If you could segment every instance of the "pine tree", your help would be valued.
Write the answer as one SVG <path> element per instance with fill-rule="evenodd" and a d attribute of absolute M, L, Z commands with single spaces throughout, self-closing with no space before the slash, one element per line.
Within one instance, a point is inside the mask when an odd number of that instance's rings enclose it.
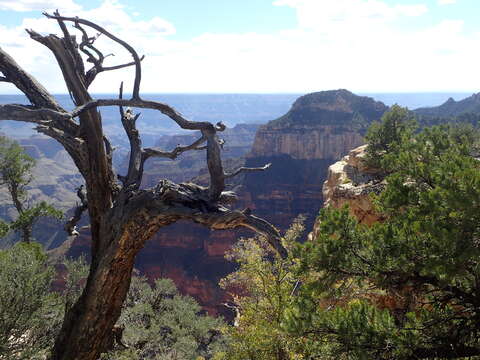
<path fill-rule="evenodd" d="M 42 217 L 51 217 L 59 219 L 63 216 L 62 212 L 56 209 L 51 205 L 43 201 L 35 204 L 31 204 L 28 197 L 28 188 L 33 178 L 32 171 L 35 165 L 35 160 L 27 154 L 21 146 L 16 142 L 4 137 L 0 137 L 0 185 L 5 186 L 7 189 L 12 202 L 17 212 L 17 216 L 15 220 L 9 223 L 2 221 L 0 223 L 0 236 L 4 236 L 11 230 L 21 233 L 22 241 L 29 243 L 32 239 L 32 229 L 34 224 Z"/>
<path fill-rule="evenodd" d="M 321 230 L 317 239 L 298 246 L 296 253 L 301 263 L 298 274 L 304 282 L 295 304 L 289 308 L 284 324 L 291 334 L 301 339 L 314 358 L 390 359 L 463 358 L 480 356 L 480 163 L 478 157 L 478 134 L 473 128 L 443 126 L 426 129 L 414 136 L 406 127 L 387 139 L 374 139 L 375 143 L 394 143 L 395 152 L 389 145 L 376 154 L 381 156 L 378 164 L 388 170 L 387 187 L 375 200 L 377 210 L 385 215 L 385 220 L 370 227 L 360 225 L 348 213 L 348 209 L 322 209 L 320 216 Z M 376 127 L 376 134 L 389 133 L 391 113 L 383 124 Z M 403 112 L 394 108 L 394 114 Z"/>

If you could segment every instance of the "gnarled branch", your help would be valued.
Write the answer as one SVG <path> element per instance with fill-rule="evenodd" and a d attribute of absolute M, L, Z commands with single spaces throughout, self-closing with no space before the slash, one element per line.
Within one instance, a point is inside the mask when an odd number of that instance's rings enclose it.
<path fill-rule="evenodd" d="M 141 61 L 135 49 L 131 45 L 112 34 L 102 27 L 90 21 L 76 17 L 68 17 L 60 16 L 59 13 L 51 15 L 45 12 L 44 15 L 49 18 L 65 21 L 73 22 L 76 24 L 82 24 L 94 29 L 103 34 L 112 40 L 116 42 L 125 48 L 132 56 L 134 60 L 135 66 L 135 77 L 133 90 L 132 95 L 132 99 L 140 99 L 139 90 L 140 90 L 141 74 Z"/>
<path fill-rule="evenodd" d="M 169 152 L 153 148 L 144 148 L 144 156 L 145 160 L 151 157 L 164 157 L 172 159 L 176 159 L 181 153 L 191 150 L 202 150 L 206 148 L 198 146 L 202 144 L 207 140 L 203 135 L 202 137 L 198 139 L 193 143 L 189 145 L 185 146 L 178 146 L 173 150 Z"/>
<path fill-rule="evenodd" d="M 198 130 L 209 129 L 219 131 L 225 127 L 217 125 L 218 129 L 209 122 L 197 122 L 186 119 L 183 115 L 167 104 L 155 101 L 139 99 L 94 99 L 74 109 L 70 114 L 73 118 L 77 117 L 86 111 L 94 108 L 112 106 L 119 106 L 143 108 L 157 110 L 177 123 L 182 129 L 191 130 Z"/>
<path fill-rule="evenodd" d="M 78 47 L 83 53 L 87 55 L 87 62 L 93 63 L 93 67 L 86 72 L 87 87 L 92 83 L 98 74 L 105 71 L 110 71 L 119 69 L 134 65 L 136 64 L 135 61 L 123 64 L 106 67 L 103 64 L 105 59 L 109 56 L 113 56 L 115 54 L 110 54 L 104 55 L 98 48 L 93 45 L 95 41 L 102 33 L 98 33 L 97 36 L 89 37 L 85 29 L 81 26 L 79 22 L 75 22 L 74 27 L 79 30 L 82 34 L 82 40 Z M 145 57 L 144 55 L 138 60 L 142 61 Z M 95 53 L 97 57 L 94 56 L 91 51 Z M 55 13 L 56 17 L 60 14 Z"/>
<path fill-rule="evenodd" d="M 241 167 L 234 171 L 230 173 L 225 173 L 225 178 L 230 178 L 238 175 L 243 172 L 251 172 L 264 171 L 270 167 L 272 163 L 268 163 L 262 167 Z"/>
<path fill-rule="evenodd" d="M 53 119 L 60 120 L 69 120 L 70 116 L 66 113 L 59 112 L 46 108 L 41 108 L 39 109 L 28 105 L 10 104 L 0 105 L 0 120 L 11 120 L 27 122 L 39 124 L 44 125 L 54 125 Z M 51 120 L 44 120 L 49 119 Z"/>
<path fill-rule="evenodd" d="M 210 202 L 209 192 L 207 188 L 194 184 L 176 184 L 167 180 L 163 180 L 154 189 L 144 190 L 131 198 L 127 206 L 131 218 L 144 224 L 145 231 L 157 232 L 159 224 L 164 224 L 167 219 L 174 221 L 182 219 L 190 220 L 214 230 L 234 229 L 240 227 L 248 228 L 264 236 L 270 244 L 284 259 L 287 255 L 287 251 L 282 245 L 280 233 L 273 225 L 262 219 L 243 211 L 231 210 L 219 202 L 215 203 Z"/>
<path fill-rule="evenodd" d="M 29 100 L 31 104 L 39 108 L 44 108 L 54 110 L 60 112 L 65 112 L 65 111 L 40 83 L 32 76 L 23 70 L 11 56 L 9 55 L 0 47 L 0 70 L 4 76 L 11 83 L 21 91 L 22 91 Z"/>
<path fill-rule="evenodd" d="M 166 115 L 176 122 L 181 128 L 191 130 L 200 130 L 202 133 L 202 138 L 205 138 L 207 142 L 207 165 L 210 175 L 210 186 L 209 190 L 210 196 L 210 200 L 217 201 L 221 194 L 225 189 L 225 176 L 221 159 L 221 147 L 216 135 L 217 131 L 222 131 L 226 129 L 225 125 L 220 122 L 214 125 L 208 122 L 195 122 L 187 119 L 174 109 L 168 105 L 160 102 L 137 99 L 120 99 L 102 99 L 92 100 L 77 108 L 72 111 L 71 116 L 75 117 L 90 109 L 105 106 L 126 106 L 152 109 L 157 110 Z"/>
<path fill-rule="evenodd" d="M 135 62 L 130 62 L 126 63 L 112 66 L 107 66 L 109 67 L 102 66 L 102 71 L 108 71 L 120 69 L 127 67 L 132 66 L 136 64 Z M 145 59 L 145 55 L 142 55 L 139 60 L 142 61 Z"/>

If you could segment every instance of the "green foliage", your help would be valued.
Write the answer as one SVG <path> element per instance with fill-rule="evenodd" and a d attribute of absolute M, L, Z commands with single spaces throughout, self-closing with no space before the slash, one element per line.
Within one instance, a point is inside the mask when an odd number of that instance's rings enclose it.
<path fill-rule="evenodd" d="M 255 239 L 241 239 L 227 255 L 227 259 L 235 261 L 239 265 L 239 269 L 221 281 L 221 287 L 233 290 L 234 303 L 237 310 L 236 326 L 224 329 L 230 340 L 229 347 L 225 359 L 234 360 L 247 359 L 284 360 L 293 358 L 293 350 L 297 345 L 292 337 L 282 329 L 281 325 L 285 311 L 291 302 L 296 288 L 299 284 L 294 277 L 293 268 L 295 263 L 292 258 L 282 259 L 272 248 L 262 236 Z M 301 219 L 297 219 L 286 233 L 283 241 L 285 248 L 291 248 L 304 229 Z"/>
<path fill-rule="evenodd" d="M 12 223 L 8 224 L 4 221 L 0 221 L 0 237 L 4 236 L 11 230 L 22 232 L 22 241 L 29 242 L 31 238 L 32 227 L 39 218 L 44 217 L 51 217 L 59 219 L 63 216 L 62 212 L 43 201 L 32 206 L 28 201 L 28 195 L 27 188 L 32 180 L 32 170 L 35 165 L 35 160 L 25 153 L 22 147 L 17 143 L 5 137 L 0 137 L 0 185 L 4 185 L 8 189 L 12 202 L 18 213 L 18 217 Z"/>
<path fill-rule="evenodd" d="M 11 248 L 0 252 L 0 358 L 31 359 L 37 358 L 52 344 L 54 327 L 59 319 L 58 306 L 58 296 L 50 291 L 51 284 L 54 274 L 54 268 L 49 266 L 45 255 L 38 244 L 31 244 L 19 243 Z"/>
<path fill-rule="evenodd" d="M 57 273 L 39 244 L 20 242 L 9 248 L 0 252 L 0 340 L 0 359 L 44 359 L 48 354 L 61 327 L 62 320 L 66 312 L 76 301 L 82 292 L 88 272 L 88 267 L 84 258 L 62 260 L 63 267 L 58 265 Z M 222 320 L 203 315 L 200 307 L 191 297 L 181 296 L 171 280 L 157 279 L 153 287 L 149 285 L 145 278 L 133 277 L 132 285 L 119 322 L 124 328 L 122 341 L 128 348 L 119 346 L 117 350 L 104 356 L 105 359 L 146 359 L 179 360 L 216 359 L 225 351 L 225 340 L 220 331 L 226 325 Z M 62 282 L 62 288 L 59 293 L 52 290 L 55 279 Z"/>
<path fill-rule="evenodd" d="M 405 139 L 409 139 L 413 136 L 416 126 L 416 122 L 407 108 L 403 108 L 397 105 L 393 105 L 391 109 L 382 116 L 381 122 L 376 122 L 371 125 L 367 132 L 365 139 L 368 144 L 366 161 L 369 165 L 376 168 L 385 168 L 382 159 L 384 155 L 396 152 L 398 147 Z"/>
<path fill-rule="evenodd" d="M 82 289 L 87 272 L 87 265 L 83 258 L 63 261 L 67 271 L 65 278 L 65 290 L 60 293 L 52 290 L 54 280 L 59 275 L 49 261 L 40 244 L 20 242 L 5 250 L 0 250 L 0 359 L 44 359 L 49 352 L 54 340 L 60 329 L 62 320 L 69 304 L 78 297 Z"/>
<path fill-rule="evenodd" d="M 0 175 L 1 183 L 9 188 L 9 191 L 18 193 L 18 198 L 23 201 L 26 197 L 26 186 L 31 182 L 32 178 L 31 172 L 35 164 L 35 160 L 24 152 L 23 148 L 16 142 L 4 137 L 0 137 Z"/>
<path fill-rule="evenodd" d="M 20 242 L 6 250 L 0 251 L 0 337 L 0 359 L 43 359 L 47 356 L 60 329 L 62 320 L 66 312 L 76 301 L 82 292 L 88 272 L 88 266 L 83 258 L 61 260 L 65 270 L 57 267 L 58 273 L 49 263 L 46 255 L 39 244 Z M 126 360 L 143 359 L 182 360 L 213 359 L 223 353 L 226 345 L 220 330 L 226 325 L 222 320 L 203 315 L 200 307 L 193 298 L 180 295 L 172 281 L 167 279 L 156 279 L 154 286 L 149 285 L 145 278 L 133 276 L 131 287 L 119 323 L 124 329 L 122 341 L 129 348 L 118 346 L 116 351 L 104 355 L 104 359 Z M 61 293 L 52 291 L 54 277 L 63 280 Z"/>
<path fill-rule="evenodd" d="M 19 215 L 15 221 L 10 224 L 10 228 L 15 231 L 20 231 L 27 227 L 31 229 L 36 222 L 42 217 L 50 217 L 58 219 L 62 219 L 63 215 L 62 211 L 56 209 L 51 205 L 47 204 L 45 201 L 41 201 L 41 202 L 23 210 Z"/>
<path fill-rule="evenodd" d="M 89 272 L 89 266 L 84 256 L 82 255 L 76 259 L 70 258 L 66 258 L 62 261 L 66 271 L 64 279 L 64 288 L 62 293 L 63 301 L 65 305 L 65 314 L 72 305 L 77 301 L 83 290 L 85 283 L 87 277 Z"/>
<path fill-rule="evenodd" d="M 424 130 L 412 139 L 402 137 L 396 143 L 394 152 L 383 152 L 381 162 L 393 172 L 387 177 L 387 187 L 375 200 L 378 211 L 386 215 L 386 221 L 367 227 L 359 224 L 349 214 L 347 209 L 323 209 L 320 215 L 321 230 L 318 239 L 298 246 L 294 252 L 300 260 L 298 275 L 304 282 L 296 302 L 288 310 L 284 326 L 294 336 L 301 338 L 315 358 L 390 359 L 435 358 L 459 358 L 480 355 L 480 178 L 480 161 L 472 157 L 478 150 L 478 138 L 471 128 L 442 126 Z"/>
<path fill-rule="evenodd" d="M 221 352 L 225 346 L 223 338 L 220 333 L 220 329 L 225 325 L 222 320 L 201 314 L 201 308 L 192 297 L 180 295 L 172 281 L 168 279 L 157 279 L 152 287 L 144 277 L 133 277 L 131 287 L 124 305 L 119 324 L 124 327 L 123 342 L 129 349 L 120 348 L 104 357 L 108 359 L 132 359 L 193 360 L 201 358 L 211 359 L 215 353 Z"/>

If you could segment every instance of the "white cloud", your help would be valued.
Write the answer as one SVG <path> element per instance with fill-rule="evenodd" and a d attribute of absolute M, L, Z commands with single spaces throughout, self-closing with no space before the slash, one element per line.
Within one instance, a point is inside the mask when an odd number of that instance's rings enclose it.
<path fill-rule="evenodd" d="M 455 4 L 456 2 L 456 0 L 437 0 L 437 3 L 440 5 L 446 5 Z"/>
<path fill-rule="evenodd" d="M 93 20 L 136 47 L 140 54 L 147 55 L 143 65 L 142 92 L 306 92 L 337 88 L 346 88 L 356 91 L 414 91 L 473 90 L 480 85 L 480 73 L 475 71 L 480 60 L 480 34 L 467 33 L 462 20 L 444 20 L 423 29 L 400 28 L 400 20 L 421 15 L 427 11 L 426 5 L 389 5 L 379 0 L 276 0 L 275 5 L 293 7 L 297 13 L 298 26 L 269 34 L 246 33 L 232 34 L 204 34 L 182 41 L 172 39 L 167 35 L 175 32 L 175 27 L 166 20 L 156 17 L 142 20 L 130 13 L 117 1 L 107 0 L 96 9 L 79 11 L 79 16 Z M 53 92 L 64 92 L 63 81 L 52 56 L 44 47 L 24 35 L 23 28 L 33 28 L 43 33 L 59 33 L 56 22 L 42 18 L 24 19 L 22 26 L 15 28 L 0 27 L 0 45 L 4 48 Z M 133 81 L 132 68 L 100 74 L 91 89 L 95 92 L 115 92 L 120 81 Z M 131 61 L 128 53 L 114 45 L 105 37 L 100 37 L 97 41 L 99 47 L 107 53 L 113 52 L 117 56 L 107 58 L 111 65 Z M 0 83 L 0 92 L 9 92 L 5 84 Z"/>
<path fill-rule="evenodd" d="M 418 4 L 414 5 L 397 5 L 393 8 L 395 12 L 399 15 L 409 16 L 410 17 L 415 17 L 420 16 L 428 12 L 428 7 L 424 4 Z"/>
<path fill-rule="evenodd" d="M 140 54 L 152 54 L 157 47 L 163 48 L 166 36 L 175 33 L 175 27 L 169 22 L 156 16 L 146 20 L 137 20 L 134 15 L 127 12 L 122 4 L 116 0 L 105 0 L 99 7 L 89 10 L 84 10 L 78 5 L 72 2 L 70 10 L 61 11 L 62 15 L 79 17 L 92 20 L 120 38 L 132 44 Z M 52 92 L 57 93 L 66 91 L 59 71 L 52 55 L 45 47 L 30 39 L 24 29 L 31 29 L 43 34 L 60 33 L 57 22 L 43 17 L 35 18 L 25 18 L 20 26 L 14 27 L 0 26 L 0 46 L 4 47 L 25 69 L 35 75 Z M 119 64 L 131 61 L 131 57 L 124 49 L 107 38 L 101 36 L 95 44 L 106 54 L 115 53 L 115 57 L 109 57 L 107 66 Z M 92 87 L 94 91 L 111 92 L 118 87 L 119 79 L 114 80 L 111 74 L 99 75 L 97 84 Z M 131 73 L 126 69 L 115 73 L 115 76 L 121 75 L 128 82 L 132 77 Z M 0 87 L 0 92 L 10 92 L 12 87 L 1 82 Z M 49 0 L 48 4 L 53 4 L 55 0 Z M 64 0 L 57 0 L 61 2 L 69 3 Z M 35 2 L 39 7 L 40 1 Z M 89 34 L 94 35 L 94 30 Z"/>
<path fill-rule="evenodd" d="M 294 8 L 297 12 L 298 21 L 300 27 L 314 29 L 328 29 L 333 26 L 334 27 L 353 25 L 363 25 L 370 26 L 391 21 L 401 16 L 418 16 L 428 11 L 427 6 L 423 4 L 409 5 L 399 5 L 391 6 L 380 0 L 341 0 L 329 1 L 307 0 L 276 0 L 273 5 L 280 6 L 288 6 Z"/>
<path fill-rule="evenodd" d="M 0 10 L 7 10 L 19 12 L 52 10 L 57 9 L 63 11 L 77 11 L 81 9 L 81 6 L 77 4 L 72 0 L 0 0 Z"/>

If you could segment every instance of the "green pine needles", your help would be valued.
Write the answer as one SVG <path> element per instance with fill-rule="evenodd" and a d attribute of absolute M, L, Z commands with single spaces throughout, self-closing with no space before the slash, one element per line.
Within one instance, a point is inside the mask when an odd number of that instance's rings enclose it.
<path fill-rule="evenodd" d="M 388 174 L 386 189 L 374 200 L 378 212 L 385 215 L 385 220 L 370 227 L 358 224 L 349 214 L 347 209 L 323 209 L 320 214 L 321 230 L 318 238 L 299 246 L 296 250 L 299 266 L 297 275 L 304 281 L 295 305 L 290 308 L 284 323 L 287 330 L 304 341 L 307 358 L 375 359 L 421 359 L 476 358 L 480 355 L 480 162 L 477 158 L 480 136 L 474 128 L 462 126 L 444 126 L 425 129 L 415 134 L 407 110 L 396 106 L 383 117 L 383 123 L 372 126 L 367 136 L 370 150 L 368 159 Z"/>
<path fill-rule="evenodd" d="M 63 217 L 63 213 L 44 201 L 33 204 L 29 201 L 28 193 L 28 189 L 33 179 L 32 171 L 35 165 L 35 160 L 27 154 L 21 146 L 16 142 L 5 137 L 0 137 L 0 185 L 7 188 L 12 203 L 16 211 L 17 215 L 15 219 L 9 222 L 0 219 L 0 237 L 4 237 L 12 230 L 21 234 L 22 241 L 29 242 L 32 240 L 32 229 L 34 224 L 42 217 L 51 217 L 59 219 Z"/>

